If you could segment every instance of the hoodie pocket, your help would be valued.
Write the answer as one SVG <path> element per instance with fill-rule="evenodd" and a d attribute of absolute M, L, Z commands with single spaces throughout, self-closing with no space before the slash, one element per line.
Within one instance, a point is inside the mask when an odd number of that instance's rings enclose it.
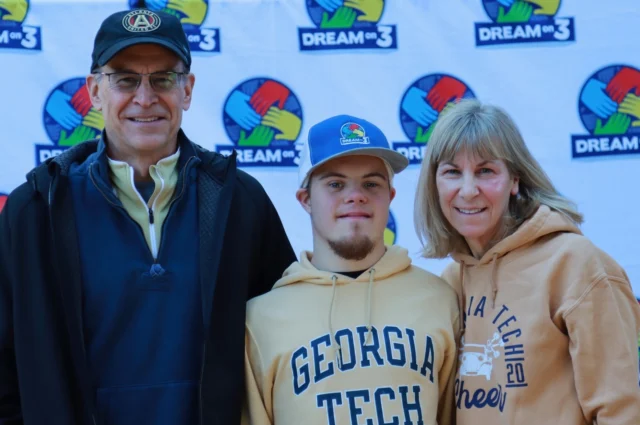
<path fill-rule="evenodd" d="M 99 388 L 97 394 L 98 409 L 101 422 L 105 425 L 186 425 L 198 423 L 198 386 L 196 381 L 181 381 L 154 385 L 131 386 Z"/>

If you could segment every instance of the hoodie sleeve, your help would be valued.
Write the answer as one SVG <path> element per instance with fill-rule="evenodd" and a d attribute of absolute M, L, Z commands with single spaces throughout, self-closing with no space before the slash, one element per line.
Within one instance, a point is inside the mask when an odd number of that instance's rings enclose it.
<path fill-rule="evenodd" d="M 454 392 L 455 382 L 457 371 L 457 359 L 458 343 L 460 336 L 460 330 L 459 313 L 453 324 L 454 336 L 454 340 L 450 341 L 449 348 L 447 352 L 447 356 L 439 373 L 439 381 L 440 385 L 439 392 L 439 398 L 437 420 L 437 425 L 455 425 L 456 421 L 455 399 Z"/>
<path fill-rule="evenodd" d="M 10 196 L 0 216 L 0 424 L 22 424 L 21 407 L 17 377 L 15 353 L 13 340 L 12 301 L 12 286 L 10 269 L 13 256 L 11 248 L 11 231 L 10 218 L 16 213 L 13 204 L 14 199 Z"/>
<path fill-rule="evenodd" d="M 623 272 L 618 276 L 603 274 L 593 281 L 565 314 L 565 321 L 570 340 L 570 353 L 572 360 L 577 392 L 586 422 L 601 425 L 626 425 L 637 424 L 640 417 L 640 399 L 638 351 L 637 343 L 640 330 L 640 307 L 634 296 L 629 282 Z"/>
<path fill-rule="evenodd" d="M 272 403 L 271 399 L 272 387 L 265 378 L 263 374 L 262 360 L 258 346 L 248 326 L 247 325 L 245 340 L 245 401 L 242 414 L 242 425 L 273 425 Z"/>

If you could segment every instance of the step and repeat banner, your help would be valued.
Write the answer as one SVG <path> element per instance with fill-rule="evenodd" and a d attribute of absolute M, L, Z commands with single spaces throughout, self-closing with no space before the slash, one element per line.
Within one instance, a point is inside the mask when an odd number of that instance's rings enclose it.
<path fill-rule="evenodd" d="M 172 13 L 181 19 L 192 49 L 196 79 L 192 107 L 184 116 L 183 128 L 190 138 L 206 148 L 227 154 L 236 149 L 240 166 L 260 180 L 273 200 L 296 251 L 312 248 L 309 219 L 295 199 L 299 145 L 311 125 L 329 116 L 344 113 L 360 116 L 380 125 L 395 148 L 409 158 L 412 165 L 396 178 L 398 194 L 392 205 L 385 241 L 408 247 L 417 264 L 438 274 L 450 260 L 435 261 L 418 258 L 420 247 L 413 228 L 413 203 L 421 159 L 437 117 L 449 101 L 472 97 L 502 106 L 514 117 L 529 146 L 562 193 L 576 201 L 587 220 L 582 231 L 626 269 L 640 298 L 640 233 L 638 181 L 640 177 L 640 64 L 638 27 L 640 8 L 637 0 L 598 1 L 592 0 L 97 0 L 0 0 L 0 209 L 10 191 L 21 183 L 29 169 L 75 144 L 98 135 L 104 125 L 101 115 L 87 104 L 84 79 L 89 70 L 93 38 L 103 18 L 116 11 L 141 7 Z"/>

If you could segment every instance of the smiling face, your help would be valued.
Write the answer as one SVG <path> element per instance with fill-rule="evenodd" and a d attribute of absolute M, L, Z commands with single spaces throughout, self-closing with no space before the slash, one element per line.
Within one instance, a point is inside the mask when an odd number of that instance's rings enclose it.
<path fill-rule="evenodd" d="M 336 158 L 321 166 L 312 174 L 309 189 L 300 189 L 297 194 L 298 199 L 307 212 L 311 215 L 314 239 L 314 246 L 318 246 L 315 239 L 319 239 L 327 245 L 340 257 L 347 260 L 361 260 L 376 249 L 384 249 L 384 232 L 388 220 L 390 203 L 395 195 L 395 189 L 391 188 L 386 167 L 381 159 L 370 156 L 359 155 Z"/>
<path fill-rule="evenodd" d="M 87 79 L 87 83 L 92 102 L 95 108 L 103 112 L 105 128 L 109 138 L 109 148 L 119 153 L 119 157 L 133 156 L 157 151 L 166 157 L 176 150 L 177 134 L 181 125 L 183 111 L 189 110 L 195 77 L 191 74 L 179 77 L 180 81 L 174 89 L 159 93 L 152 88 L 149 82 L 149 77 L 144 76 L 139 86 L 133 93 L 124 93 L 110 86 L 109 77 L 91 74 Z M 142 44 L 129 47 L 120 52 L 99 71 L 106 73 L 127 71 L 137 73 L 148 73 L 164 71 L 185 72 L 184 66 L 177 56 L 164 47 L 153 44 Z"/>
<path fill-rule="evenodd" d="M 487 160 L 470 155 L 465 152 L 460 152 L 450 161 L 439 163 L 436 172 L 436 182 L 441 210 L 449 223 L 466 241 L 475 256 L 480 256 L 485 252 L 490 242 L 500 231 L 503 219 L 507 215 L 510 196 L 517 194 L 519 189 L 518 178 L 511 176 L 503 160 Z"/>

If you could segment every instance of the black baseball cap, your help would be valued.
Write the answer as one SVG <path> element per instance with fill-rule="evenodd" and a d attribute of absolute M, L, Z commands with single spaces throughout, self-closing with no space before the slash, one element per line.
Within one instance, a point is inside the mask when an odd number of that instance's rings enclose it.
<path fill-rule="evenodd" d="M 184 63 L 189 70 L 191 65 L 191 55 L 187 38 L 181 23 L 178 18 L 167 13 L 145 9 L 135 9 L 115 13 L 106 18 L 101 25 L 95 37 L 91 69 L 92 73 L 96 68 L 104 65 L 119 52 L 128 47 L 138 44 L 147 43 L 158 44 L 174 52 Z"/>

